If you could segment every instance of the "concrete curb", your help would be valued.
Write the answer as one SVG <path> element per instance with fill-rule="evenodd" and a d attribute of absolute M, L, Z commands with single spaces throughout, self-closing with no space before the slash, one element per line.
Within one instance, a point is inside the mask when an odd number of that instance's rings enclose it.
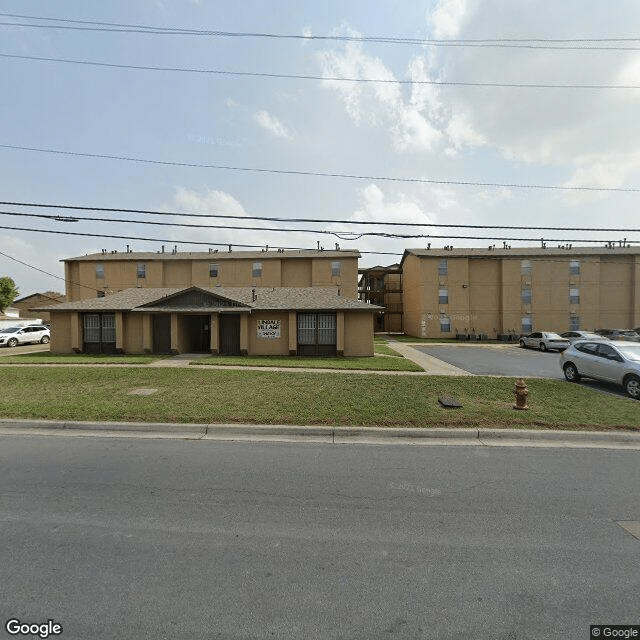
<path fill-rule="evenodd" d="M 493 446 L 556 446 L 640 449 L 640 433 L 621 431 L 604 432 L 521 429 L 442 428 L 338 427 L 315 425 L 188 424 L 170 423 L 90 422 L 39 420 L 20 420 L 0 419 L 0 430 L 31 433 L 62 431 L 72 435 L 95 435 L 169 437 L 188 439 L 231 440 L 263 440 L 286 441 L 299 440 L 330 443 L 349 443 L 422 444 Z"/>

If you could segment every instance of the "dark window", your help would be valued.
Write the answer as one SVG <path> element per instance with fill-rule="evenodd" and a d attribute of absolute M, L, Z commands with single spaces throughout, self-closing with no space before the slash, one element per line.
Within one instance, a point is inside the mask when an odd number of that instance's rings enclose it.
<path fill-rule="evenodd" d="M 217 278 L 219 269 L 218 268 L 218 264 L 216 263 L 210 263 L 209 266 L 209 277 L 212 278 Z"/>
<path fill-rule="evenodd" d="M 137 264 L 136 277 L 139 278 L 146 278 L 146 264 L 144 263 L 139 263 Z"/>
<path fill-rule="evenodd" d="M 103 279 L 104 277 L 104 265 L 101 263 L 97 263 L 96 266 L 96 278 Z"/>
<path fill-rule="evenodd" d="M 609 345 L 599 344 L 598 346 L 597 355 L 606 359 L 620 361 L 622 360 L 618 353 Z"/>
<path fill-rule="evenodd" d="M 596 343 L 581 343 L 576 346 L 576 349 L 584 353 L 592 355 L 596 355 L 598 344 Z"/>
<path fill-rule="evenodd" d="M 440 288 L 439 291 L 439 304 L 448 304 L 448 289 L 444 288 Z"/>
<path fill-rule="evenodd" d="M 339 261 L 332 261 L 331 266 L 331 276 L 334 277 L 339 277 L 341 274 L 341 262 Z"/>
<path fill-rule="evenodd" d="M 571 315 L 570 318 L 569 325 L 571 330 L 574 331 L 578 331 L 580 328 L 580 320 L 579 316 L 575 315 Z M 576 335 L 575 337 L 580 337 Z"/>
<path fill-rule="evenodd" d="M 524 285 L 521 291 L 521 299 L 523 304 L 531 304 L 532 298 L 532 291 L 530 286 L 528 286 Z"/>
<path fill-rule="evenodd" d="M 570 303 L 575 304 L 579 304 L 580 302 L 580 293 L 579 288 L 570 288 L 569 293 L 569 299 Z"/>
<path fill-rule="evenodd" d="M 448 273 L 448 259 L 444 258 L 440 260 L 438 268 L 438 274 L 441 275 L 447 275 Z"/>
<path fill-rule="evenodd" d="M 521 275 L 531 275 L 532 273 L 532 265 L 530 260 L 522 260 L 521 263 Z"/>
<path fill-rule="evenodd" d="M 261 262 L 255 262 L 254 264 L 253 262 L 252 273 L 252 277 L 257 278 L 263 277 L 262 276 L 262 272 L 263 266 Z"/>
<path fill-rule="evenodd" d="M 580 261 L 578 260 L 571 260 L 569 264 L 569 273 L 572 275 L 579 275 L 580 273 Z"/>
<path fill-rule="evenodd" d="M 441 333 L 447 333 L 451 332 L 451 323 L 450 318 L 446 317 L 440 317 L 440 329 Z"/>

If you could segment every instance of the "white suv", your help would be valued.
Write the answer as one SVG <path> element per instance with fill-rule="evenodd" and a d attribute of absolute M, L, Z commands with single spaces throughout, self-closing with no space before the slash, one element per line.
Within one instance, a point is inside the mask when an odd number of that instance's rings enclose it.
<path fill-rule="evenodd" d="M 0 329 L 0 346 L 14 347 L 19 344 L 36 343 L 40 343 L 47 344 L 50 340 L 50 330 L 45 326 L 41 324 L 34 324 L 34 325 L 11 327 Z"/>

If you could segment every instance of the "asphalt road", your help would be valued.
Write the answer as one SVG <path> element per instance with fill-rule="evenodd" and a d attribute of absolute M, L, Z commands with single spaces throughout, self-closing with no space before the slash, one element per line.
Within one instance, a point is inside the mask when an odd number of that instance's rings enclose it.
<path fill-rule="evenodd" d="M 0 577 L 0 617 L 38 623 L 51 619 L 63 626 L 62 640 L 97 638 L 352 639 L 588 639 L 590 623 L 640 623 L 640 542 L 616 521 L 640 521 L 640 453 L 633 451 L 511 448 L 379 446 L 83 438 L 68 436 L 4 436 L 0 438 Z"/>
<path fill-rule="evenodd" d="M 493 375 L 523 377 L 537 377 L 559 379 L 565 379 L 559 364 L 559 352 L 552 351 L 544 352 L 528 349 L 523 349 L 516 345 L 486 345 L 482 346 L 447 344 L 437 345 L 413 345 L 416 349 L 476 375 Z"/>

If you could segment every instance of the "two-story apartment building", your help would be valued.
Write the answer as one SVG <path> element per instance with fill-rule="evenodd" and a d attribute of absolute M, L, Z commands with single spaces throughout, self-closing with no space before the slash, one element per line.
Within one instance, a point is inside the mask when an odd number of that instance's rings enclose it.
<path fill-rule="evenodd" d="M 165 353 L 204 352 L 216 354 L 283 355 L 330 355 L 363 356 L 373 355 L 373 315 L 379 307 L 357 300 L 358 251 L 244 251 L 180 253 L 174 252 L 106 252 L 64 259 L 68 302 L 47 309 L 51 315 L 51 351 L 56 352 Z"/>

